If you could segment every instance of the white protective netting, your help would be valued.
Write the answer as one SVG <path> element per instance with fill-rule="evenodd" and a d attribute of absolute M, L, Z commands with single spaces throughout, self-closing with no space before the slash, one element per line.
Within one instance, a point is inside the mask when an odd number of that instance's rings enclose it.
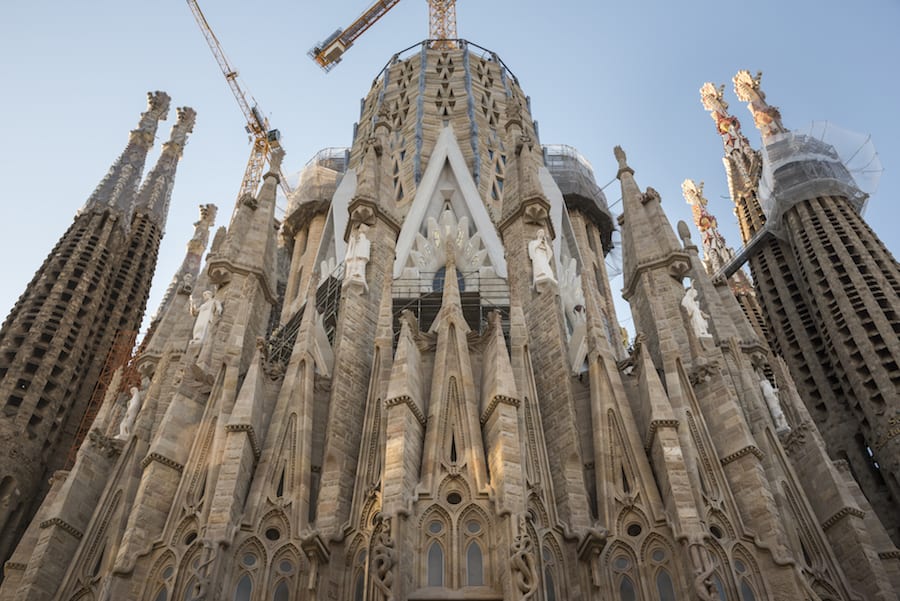
<path fill-rule="evenodd" d="M 874 193 L 883 170 L 870 136 L 844 130 L 826 121 L 812 122 L 805 130 L 797 130 L 772 136 L 762 149 L 763 166 L 759 189 L 759 198 L 767 219 L 767 226 L 777 233 L 782 215 L 797 202 L 823 196 L 845 197 L 861 214 L 870 195 Z"/>
<path fill-rule="evenodd" d="M 299 174 L 299 181 L 288 202 L 287 214 L 290 215 L 300 203 L 319 200 L 330 200 L 334 193 L 347 167 L 348 157 L 348 149 L 340 147 L 321 149 L 304 167 Z"/>

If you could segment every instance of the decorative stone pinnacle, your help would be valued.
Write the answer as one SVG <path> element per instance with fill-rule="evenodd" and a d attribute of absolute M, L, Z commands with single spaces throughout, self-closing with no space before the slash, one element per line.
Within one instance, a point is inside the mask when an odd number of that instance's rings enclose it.
<path fill-rule="evenodd" d="M 171 100 L 170 96 L 165 92 L 161 91 L 147 92 L 148 104 L 148 109 L 146 113 L 153 116 L 158 120 L 164 120 L 168 117 L 168 112 Z"/>
<path fill-rule="evenodd" d="M 760 86 L 762 73 L 760 70 L 754 78 L 748 70 L 741 70 L 734 76 L 733 81 L 735 93 L 740 100 L 748 103 L 748 108 L 753 116 L 755 124 L 760 131 L 764 140 L 777 133 L 782 133 L 786 131 L 782 125 L 780 112 L 778 108 L 770 105 L 765 101 L 766 97 Z"/>
<path fill-rule="evenodd" d="M 285 151 L 280 146 L 270 149 L 269 157 L 269 161 L 270 171 L 277 173 L 281 166 L 282 161 L 285 155 Z"/>
<path fill-rule="evenodd" d="M 724 83 L 717 87 L 710 82 L 706 82 L 700 89 L 701 101 L 705 109 L 712 111 L 716 111 L 727 112 L 728 104 L 723 98 L 724 88 Z"/>
<path fill-rule="evenodd" d="M 677 224 L 677 231 L 680 238 L 685 248 L 691 247 L 695 248 L 697 247 L 693 244 L 691 234 L 688 226 L 683 220 L 679 220 Z"/>
<path fill-rule="evenodd" d="M 618 163 L 618 167 L 617 177 L 621 179 L 621 175 L 626 172 L 630 174 L 634 174 L 634 170 L 628 166 L 627 162 L 627 158 L 625 152 L 622 147 L 618 145 L 614 147 L 614 154 Z"/>

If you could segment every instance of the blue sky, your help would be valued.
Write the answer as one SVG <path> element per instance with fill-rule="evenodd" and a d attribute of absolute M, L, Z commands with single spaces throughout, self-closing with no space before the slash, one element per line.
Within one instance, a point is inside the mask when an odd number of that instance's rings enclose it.
<path fill-rule="evenodd" d="M 900 121 L 897 117 L 900 1 L 880 0 L 853 3 L 824 0 L 735 2 L 638 0 L 607 2 L 512 0 L 458 0 L 458 35 L 498 53 L 530 96 L 542 143 L 574 145 L 592 162 L 601 187 L 616 175 L 612 146 L 623 145 L 641 187 L 655 186 L 672 221 L 691 219 L 679 186 L 685 177 L 705 181 L 710 206 L 730 244 L 740 246 L 721 161 L 722 146 L 709 115 L 700 105 L 698 90 L 705 81 L 726 84 L 726 98 L 754 147 L 760 140 L 745 106 L 734 97 L 730 79 L 738 69 L 763 70 L 763 87 L 770 103 L 780 107 L 786 127 L 800 128 L 815 120 L 828 120 L 849 130 L 871 134 L 885 169 L 877 192 L 870 200 L 865 217 L 893 253 L 900 252 Z M 0 312 L 5 316 L 47 254 L 122 149 L 144 106 L 147 90 L 166 90 L 175 106 L 191 106 L 198 111 L 197 124 L 179 168 L 170 216 L 150 303 L 152 312 L 181 259 L 201 202 L 219 205 L 219 226 L 230 216 L 249 151 L 242 115 L 185 2 L 177 0 L 154 2 L 30 0 L 0 6 L 0 101 L 5 129 L 0 154 L 3 207 L 0 222 L 0 256 L 5 257 L 0 295 Z M 201 6 L 244 84 L 283 135 L 286 173 L 298 170 L 322 147 L 349 145 L 361 98 L 392 54 L 427 37 L 427 3 L 423 0 L 404 0 L 359 40 L 336 69 L 326 76 L 305 54 L 309 48 L 338 27 L 346 26 L 369 5 L 365 0 L 258 0 L 201 0 Z M 619 197 L 617 182 L 605 189 L 613 209 Z M 158 134 L 163 142 L 174 120 L 174 109 Z"/>

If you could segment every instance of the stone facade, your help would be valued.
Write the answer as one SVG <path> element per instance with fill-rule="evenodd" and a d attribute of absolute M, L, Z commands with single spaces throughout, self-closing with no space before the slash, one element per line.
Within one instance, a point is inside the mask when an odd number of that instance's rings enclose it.
<path fill-rule="evenodd" d="M 760 152 L 751 148 L 736 118 L 728 114 L 721 88 L 706 83 L 701 90 L 701 99 L 715 121 L 727 152 L 724 161 L 744 243 L 754 243 L 748 259 L 759 301 L 768 325 L 768 342 L 775 353 L 784 358 L 813 419 L 821 431 L 832 459 L 845 461 L 896 545 L 900 542 L 900 472 L 900 427 L 900 345 L 897 335 L 900 330 L 900 266 L 859 214 L 858 206 L 840 194 L 814 196 L 789 205 L 774 225 L 768 222 L 759 197 L 760 175 L 763 167 Z M 758 80 L 744 70 L 735 77 L 735 92 L 748 103 L 757 124 L 763 123 L 763 144 L 768 145 L 786 132 L 777 109 L 766 104 Z"/>
<path fill-rule="evenodd" d="M 639 333 L 632 349 L 623 348 L 604 261 L 615 223 L 585 161 L 571 163 L 584 177 L 578 186 L 545 160 L 524 92 L 499 57 L 462 41 L 457 48 L 421 46 L 391 62 L 367 94 L 346 169 L 327 191 L 293 198 L 282 229 L 273 216 L 281 155 L 275 154 L 258 195 L 240 197 L 229 226 L 215 237 L 203 270 L 190 286 L 175 286 L 135 362 L 144 381 L 132 394 L 110 392 L 70 472 L 60 472 L 12 560 L 0 600 L 406 600 L 719 599 L 896 600 L 900 581 L 899 555 L 844 463 L 832 461 L 784 363 L 771 353 L 725 282 L 710 279 L 684 223 L 672 230 L 655 190 L 639 188 L 623 151 L 618 149 L 625 287 Z M 141 409 L 125 428 L 135 401 Z"/>
<path fill-rule="evenodd" d="M 153 144 L 159 120 L 167 116 L 170 98 L 163 92 L 148 93 L 148 107 L 123 152 L 85 204 L 26 289 L 0 330 L 0 400 L 4 407 L 0 422 L 0 445 L 4 450 L 0 460 L 0 558 L 6 561 L 47 491 L 45 483 L 56 470 L 62 469 L 79 432 L 100 375 L 117 335 L 129 332 L 132 341 L 143 317 L 168 207 L 177 162 L 195 119 L 191 108 L 178 109 L 178 120 L 158 162 L 139 188 L 146 155 Z"/>

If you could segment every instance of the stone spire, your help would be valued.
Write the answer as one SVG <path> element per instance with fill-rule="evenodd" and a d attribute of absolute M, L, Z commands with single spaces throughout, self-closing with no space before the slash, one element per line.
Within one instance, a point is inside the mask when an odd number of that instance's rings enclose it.
<path fill-rule="evenodd" d="M 148 92 L 148 108 L 142 115 L 137 128 L 131 131 L 126 148 L 116 161 L 91 195 L 83 207 L 83 211 L 106 207 L 115 207 L 127 213 L 136 194 L 148 152 L 153 145 L 159 121 L 167 118 L 171 98 L 163 91 Z"/>
<path fill-rule="evenodd" d="M 631 282 L 647 263 L 682 251 L 682 247 L 661 208 L 660 196 L 656 190 L 649 186 L 645 192 L 641 192 L 634 178 L 634 170 L 628 165 L 624 150 L 617 145 L 614 150 L 619 167 L 617 176 L 620 181 L 623 200 L 623 215 L 619 221 L 621 226 L 626 218 L 628 222 L 627 230 L 633 235 L 623 237 L 623 268 L 626 289 L 630 288 Z"/>
<path fill-rule="evenodd" d="M 763 142 L 767 143 L 774 134 L 784 133 L 787 131 L 782 124 L 780 111 L 777 107 L 771 106 L 766 102 L 765 95 L 760 87 L 762 72 L 758 72 L 756 76 L 751 76 L 748 70 L 740 70 L 733 79 L 735 93 L 740 100 L 748 103 L 748 108 L 753 116 L 755 124 L 762 134 Z"/>
<path fill-rule="evenodd" d="M 196 111 L 189 107 L 177 108 L 177 122 L 173 127 L 168 141 L 163 144 L 162 152 L 156 164 L 142 184 L 135 203 L 134 210 L 140 212 L 145 212 L 159 224 L 163 225 L 166 219 L 173 189 L 176 169 L 188 137 L 194 127 L 196 116 Z"/>
<path fill-rule="evenodd" d="M 694 222 L 701 235 L 701 240 L 703 245 L 704 257 L 703 261 L 708 273 L 713 274 L 723 267 L 734 255 L 734 250 L 727 246 L 724 238 L 719 231 L 716 218 L 707 209 L 708 201 L 703 195 L 704 183 L 700 181 L 699 185 L 690 179 L 685 179 L 682 184 L 682 191 L 685 199 L 692 208 Z"/>
<path fill-rule="evenodd" d="M 155 326 L 169 307 L 179 285 L 183 286 L 187 293 L 191 292 L 192 285 L 199 273 L 201 258 L 207 247 L 210 229 L 214 224 L 217 213 L 217 206 L 213 204 L 205 204 L 199 206 L 200 218 L 194 224 L 194 234 L 188 242 L 185 257 L 172 279 L 157 310 L 151 319 L 151 329 Z"/>
<path fill-rule="evenodd" d="M 723 97 L 724 85 L 716 86 L 708 82 L 700 88 L 701 103 L 710 114 L 722 139 L 725 152 L 723 160 L 726 170 L 730 194 L 735 204 L 742 238 L 745 244 L 757 232 L 764 227 L 766 219 L 757 196 L 757 191 L 761 166 L 759 152 L 753 149 L 741 130 L 740 120 L 728 113 L 728 104 Z"/>

